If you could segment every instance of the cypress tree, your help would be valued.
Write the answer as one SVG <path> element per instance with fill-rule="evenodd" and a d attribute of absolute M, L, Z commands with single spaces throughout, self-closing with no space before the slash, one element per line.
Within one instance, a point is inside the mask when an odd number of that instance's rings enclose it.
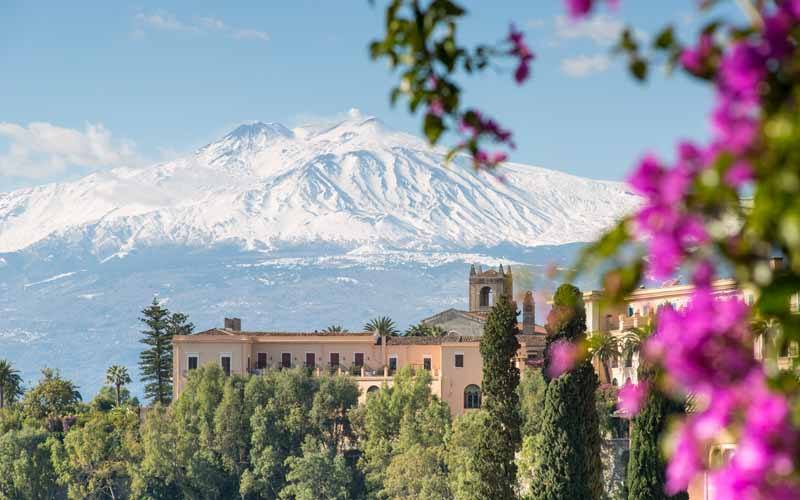
<path fill-rule="evenodd" d="M 169 311 L 165 308 L 154 298 L 152 303 L 142 311 L 143 317 L 139 319 L 148 327 L 141 332 L 145 337 L 139 341 L 149 347 L 140 353 L 139 365 L 141 373 L 141 379 L 145 384 L 145 395 L 152 403 L 169 404 L 172 398 L 172 349 L 169 322 Z"/>
<path fill-rule="evenodd" d="M 515 367 L 514 358 L 519 347 L 516 335 L 518 334 L 516 305 L 506 296 L 501 296 L 489 314 L 480 346 L 480 351 L 483 361 L 482 396 L 483 400 L 482 405 L 486 413 L 484 435 L 479 444 L 477 452 L 476 469 L 480 479 L 475 486 L 479 490 L 477 498 L 508 499 L 514 498 L 514 487 L 516 483 L 516 472 L 515 453 L 519 448 L 521 440 L 520 431 L 521 421 L 517 388 L 519 381 L 519 370 Z"/>
<path fill-rule="evenodd" d="M 685 404 L 671 400 L 655 389 L 651 389 L 639 414 L 633 418 L 629 461 L 627 472 L 628 500 L 688 500 L 687 491 L 669 497 L 665 492 L 666 472 L 666 462 L 658 442 L 665 431 L 670 415 L 685 413 Z M 657 377 L 654 368 L 641 364 L 639 371 L 639 381 L 652 381 Z"/>
<path fill-rule="evenodd" d="M 533 488 L 533 498 L 542 500 L 598 499 L 603 497 L 602 468 L 600 452 L 601 441 L 598 416 L 595 404 L 595 392 L 599 383 L 589 360 L 583 360 L 570 371 L 550 380 L 546 392 L 541 424 L 541 434 L 537 440 L 537 451 L 538 461 L 534 469 Z M 585 311 L 580 290 L 571 285 L 566 284 L 559 287 L 554 297 L 553 306 L 547 320 L 548 335 L 545 362 L 545 372 L 550 365 L 551 346 L 557 341 L 581 342 L 585 339 L 586 331 Z"/>

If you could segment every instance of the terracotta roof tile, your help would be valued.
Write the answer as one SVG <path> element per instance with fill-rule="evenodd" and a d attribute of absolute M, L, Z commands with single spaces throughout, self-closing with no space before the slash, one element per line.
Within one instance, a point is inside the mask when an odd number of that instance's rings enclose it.
<path fill-rule="evenodd" d="M 214 328 L 201 332 L 197 332 L 191 335 L 243 336 L 253 336 L 257 337 L 266 336 L 315 336 L 338 337 L 371 337 L 374 335 L 370 332 L 326 332 L 322 331 L 314 332 L 291 332 L 269 331 L 238 331 L 221 328 Z"/>

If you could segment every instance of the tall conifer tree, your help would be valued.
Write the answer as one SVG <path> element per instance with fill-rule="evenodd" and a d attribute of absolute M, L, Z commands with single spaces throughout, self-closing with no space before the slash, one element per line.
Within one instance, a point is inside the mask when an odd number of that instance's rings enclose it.
<path fill-rule="evenodd" d="M 533 486 L 533 497 L 538 500 L 598 499 L 603 497 L 602 466 L 600 458 L 600 447 L 601 441 L 598 417 L 594 399 L 598 381 L 589 360 L 584 360 L 571 370 L 548 382 L 541 424 L 541 433 L 537 441 L 537 463 L 534 471 Z M 545 363 L 546 370 L 550 365 L 551 346 L 557 341 L 579 343 L 585 339 L 586 331 L 585 311 L 581 291 L 572 285 L 565 284 L 559 287 L 554 296 L 554 302 L 547 321 L 548 336 Z"/>
<path fill-rule="evenodd" d="M 146 329 L 141 332 L 145 337 L 139 340 L 148 347 L 140 353 L 140 360 L 139 365 L 141 373 L 141 379 L 145 384 L 145 397 L 154 403 L 169 404 L 172 398 L 172 352 L 171 337 L 169 325 L 170 318 L 169 311 L 160 304 L 155 297 L 152 303 L 142 311 L 143 317 L 139 320 L 146 325 Z"/>
<path fill-rule="evenodd" d="M 476 484 L 479 498 L 510 499 L 515 497 L 516 472 L 515 453 L 519 449 L 521 440 L 520 431 L 521 421 L 517 388 L 519 384 L 519 370 L 515 367 L 514 358 L 519 347 L 516 335 L 518 334 L 516 305 L 506 296 L 501 296 L 489 314 L 480 346 L 480 350 L 483 361 L 482 406 L 486 412 L 484 435 L 479 444 L 477 452 L 476 469 L 480 479 Z"/>
<path fill-rule="evenodd" d="M 666 462 L 660 446 L 660 440 L 666 429 L 670 415 L 685 413 L 685 404 L 671 400 L 656 390 L 650 390 L 644 405 L 632 423 L 631 443 L 626 482 L 627 482 L 628 500 L 688 500 L 688 495 L 685 491 L 669 497 L 665 492 L 665 478 Z M 645 381 L 652 382 L 657 377 L 653 367 L 641 363 L 639 371 L 639 383 Z"/>

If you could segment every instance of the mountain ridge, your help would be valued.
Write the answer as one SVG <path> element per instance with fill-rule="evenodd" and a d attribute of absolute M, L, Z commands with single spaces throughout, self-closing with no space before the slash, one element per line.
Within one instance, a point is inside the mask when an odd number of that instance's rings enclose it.
<path fill-rule="evenodd" d="M 283 124 L 258 122 L 243 125 L 185 157 L 139 169 L 126 168 L 94 173 L 77 180 L 0 194 L 0 252 L 20 251 L 46 239 L 85 237 L 100 260 L 142 245 L 176 244 L 203 246 L 233 242 L 247 249 L 273 250 L 284 243 L 325 241 L 356 247 L 366 244 L 380 244 L 389 248 L 427 250 L 490 246 L 509 242 L 523 246 L 550 245 L 586 241 L 634 207 L 639 199 L 617 182 L 592 180 L 512 162 L 502 168 L 503 180 L 484 172 L 475 172 L 460 158 L 453 165 L 443 166 L 443 155 L 415 137 L 388 129 L 375 118 L 351 117 L 332 126 L 287 128 Z"/>

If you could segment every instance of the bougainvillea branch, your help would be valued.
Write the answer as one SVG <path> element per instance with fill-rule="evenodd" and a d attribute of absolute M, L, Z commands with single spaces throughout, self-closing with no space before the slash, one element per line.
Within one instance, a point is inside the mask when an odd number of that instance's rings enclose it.
<path fill-rule="evenodd" d="M 655 34 L 649 46 L 638 40 L 632 27 L 624 30 L 615 50 L 627 57 L 630 73 L 641 82 L 647 80 L 651 64 L 666 64 L 713 88 L 714 101 L 709 111 L 710 140 L 678 142 L 672 161 L 645 154 L 627 180 L 642 197 L 642 206 L 583 252 L 577 270 L 606 263 L 604 284 L 608 300 L 621 300 L 647 277 L 663 279 L 687 273 L 695 289 L 683 308 L 663 307 L 656 319 L 656 331 L 643 345 L 642 359 L 659 367 L 660 379 L 651 384 L 623 388 L 621 405 L 633 414 L 649 390 L 668 390 L 681 399 L 691 393 L 694 411 L 677 426 L 671 440 L 667 487 L 670 492 L 682 490 L 701 473 L 707 472 L 719 498 L 772 499 L 800 498 L 800 384 L 796 373 L 781 373 L 770 360 L 754 358 L 752 321 L 758 317 L 778 326 L 773 341 L 779 348 L 800 341 L 800 316 L 797 312 L 800 272 L 800 0 L 736 0 L 745 14 L 739 22 L 716 17 L 705 24 L 692 43 L 681 44 L 672 25 Z M 418 2 L 395 0 L 387 11 L 387 38 L 373 45 L 373 57 L 388 57 L 393 66 L 405 70 L 393 97 L 407 95 L 411 111 L 424 104 L 426 134 L 433 144 L 447 128 L 464 137 L 453 152 L 469 151 L 477 167 L 492 167 L 505 160 L 506 151 L 486 152 L 487 141 L 513 148 L 511 133 L 477 110 L 462 107 L 453 71 L 460 67 L 468 73 L 490 67 L 491 60 L 502 55 L 516 60 L 514 78 L 518 83 L 529 77 L 533 55 L 514 26 L 502 44 L 467 49 L 456 45 L 455 30 L 464 10 L 447 1 L 432 1 L 423 9 Z M 756 302 L 747 306 L 738 296 L 718 297 L 711 283 L 724 273 L 730 273 L 741 287 L 755 292 Z M 566 11 L 576 23 L 592 15 L 599 5 L 616 8 L 615 0 L 563 0 Z M 724 434 L 736 444 L 735 456 L 725 464 L 710 464 L 709 449 Z M 562 344 L 556 351 L 556 373 L 570 369 L 581 349 Z M 787 263 L 783 268 L 770 267 L 767 260 L 774 255 L 783 256 Z M 702 12 L 721 0 L 701 0 L 698 4 Z"/>
<path fill-rule="evenodd" d="M 512 24 L 507 35 L 498 43 L 491 45 L 480 45 L 470 49 L 457 45 L 457 21 L 467 13 L 462 7 L 449 0 L 433 0 L 425 5 L 417 0 L 392 0 L 386 9 L 386 32 L 384 38 L 372 42 L 370 49 L 372 59 L 387 59 L 391 68 L 400 71 L 400 82 L 391 92 L 392 104 L 400 97 L 406 97 L 409 111 L 413 113 L 423 107 L 423 131 L 432 145 L 437 144 L 445 132 L 451 131 L 461 136 L 461 140 L 449 151 L 448 160 L 462 152 L 469 153 L 475 168 L 493 168 L 507 159 L 509 151 L 515 149 L 511 133 L 481 111 L 465 107 L 461 101 L 461 88 L 457 82 L 456 72 L 462 71 L 468 74 L 495 67 L 498 60 L 510 60 L 514 62 L 513 79 L 518 85 L 524 83 L 530 76 L 534 54 L 525 41 L 523 33 Z"/>

